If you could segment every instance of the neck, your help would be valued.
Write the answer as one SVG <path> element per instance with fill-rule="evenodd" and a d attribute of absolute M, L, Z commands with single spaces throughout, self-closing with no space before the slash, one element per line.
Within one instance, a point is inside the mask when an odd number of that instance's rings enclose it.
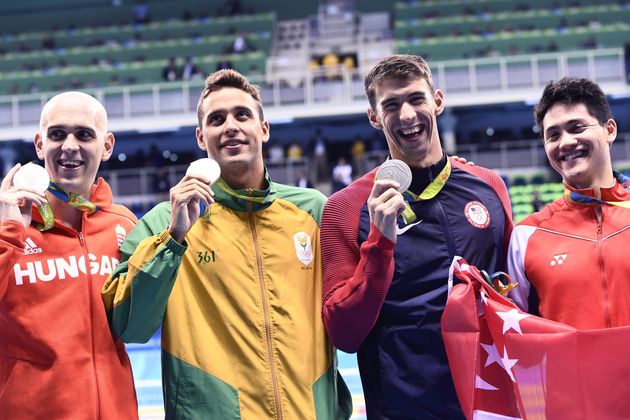
<path fill-rule="evenodd" d="M 428 168 L 436 164 L 442 160 L 444 156 L 444 153 L 441 147 L 437 148 L 434 148 L 427 154 L 425 158 L 419 161 L 413 162 L 407 162 L 411 169 L 419 169 Z M 432 140 L 436 143 L 433 144 L 439 144 L 439 138 L 436 140 Z"/>
<path fill-rule="evenodd" d="M 439 159 L 430 165 L 419 167 L 411 167 L 412 175 L 412 182 L 409 189 L 416 194 L 419 194 L 431 183 L 444 167 L 447 157 L 443 154 Z"/>
<path fill-rule="evenodd" d="M 593 177 L 589 180 L 582 183 L 573 183 L 565 182 L 572 187 L 578 189 L 592 189 L 595 197 L 597 198 L 601 198 L 601 188 L 612 188 L 615 184 L 615 178 L 613 173 L 612 168 L 607 168 L 598 176 Z"/>
<path fill-rule="evenodd" d="M 255 177 L 245 171 L 240 175 L 236 175 L 228 174 L 222 175 L 223 180 L 234 190 L 252 189 L 256 189 L 260 190 L 265 188 L 265 182 L 264 171 Z"/>
<path fill-rule="evenodd" d="M 46 193 L 46 194 L 55 218 L 61 223 L 77 231 L 81 231 L 82 221 L 82 212 L 78 209 L 69 205 L 49 192 Z"/>

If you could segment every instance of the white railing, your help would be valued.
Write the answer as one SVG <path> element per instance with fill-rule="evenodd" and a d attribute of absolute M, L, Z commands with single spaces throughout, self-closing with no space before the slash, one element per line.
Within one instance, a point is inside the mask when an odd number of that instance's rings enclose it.
<path fill-rule="evenodd" d="M 607 93 L 630 93 L 626 80 L 623 48 L 570 52 L 446 61 L 432 63 L 436 85 L 447 92 L 450 105 L 463 105 L 530 100 L 539 96 L 542 87 L 549 81 L 568 75 L 589 78 L 601 84 Z M 251 77 L 253 81 L 260 83 L 266 114 L 271 121 L 291 119 L 297 117 L 324 116 L 365 112 L 362 75 L 366 69 L 353 70 L 340 67 L 336 78 L 329 78 L 326 70 L 301 72 L 288 79 L 286 72 L 277 75 L 271 74 L 263 78 Z M 173 127 L 194 125 L 196 105 L 202 81 L 123 86 L 88 90 L 104 103 L 110 116 L 111 130 L 139 130 L 148 127 L 156 131 Z M 0 97 L 0 141 L 31 138 L 42 106 L 52 94 L 40 93 Z"/>

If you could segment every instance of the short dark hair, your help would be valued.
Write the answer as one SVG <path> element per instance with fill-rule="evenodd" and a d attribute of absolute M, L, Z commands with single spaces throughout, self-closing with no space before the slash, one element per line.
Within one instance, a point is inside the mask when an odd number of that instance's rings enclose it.
<path fill-rule="evenodd" d="M 550 81 L 546 86 L 540 100 L 534 109 L 534 115 L 536 123 L 542 135 L 544 136 L 543 119 L 551 107 L 558 103 L 566 105 L 573 105 L 584 104 L 590 115 L 597 119 L 600 125 L 604 126 L 608 120 L 613 118 L 609 103 L 605 95 L 599 86 L 591 80 L 583 78 L 565 77 L 556 82 Z"/>
<path fill-rule="evenodd" d="M 237 71 L 232 69 L 222 69 L 211 74 L 206 78 L 204 90 L 201 93 L 197 107 L 197 112 L 199 127 L 203 126 L 202 122 L 204 111 L 202 108 L 203 102 L 208 95 L 213 92 L 228 87 L 240 89 L 250 95 L 256 102 L 259 115 L 261 122 L 265 119 L 264 118 L 259 86 L 251 83 L 247 78 Z"/>
<path fill-rule="evenodd" d="M 424 79 L 427 83 L 433 95 L 435 91 L 430 68 L 427 63 L 422 57 L 417 55 L 398 54 L 396 55 L 391 55 L 380 60 L 370 71 L 366 76 L 364 82 L 366 95 L 373 110 L 376 110 L 376 97 L 375 90 L 376 86 L 384 80 L 391 79 L 405 79 L 403 80 Z"/>

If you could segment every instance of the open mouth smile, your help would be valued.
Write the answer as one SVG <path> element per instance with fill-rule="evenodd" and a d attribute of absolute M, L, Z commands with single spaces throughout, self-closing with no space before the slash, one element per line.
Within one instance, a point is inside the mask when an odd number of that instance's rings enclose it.
<path fill-rule="evenodd" d="M 397 131 L 400 136 L 404 138 L 412 138 L 422 133 L 424 129 L 424 125 L 419 124 L 421 125 L 416 125 L 399 129 Z"/>
<path fill-rule="evenodd" d="M 560 158 L 561 161 L 572 161 L 579 158 L 586 157 L 588 154 L 588 150 L 577 150 L 562 156 Z"/>
<path fill-rule="evenodd" d="M 75 169 L 83 165 L 84 163 L 83 161 L 79 160 L 60 159 L 56 162 L 62 167 L 68 169 Z"/>

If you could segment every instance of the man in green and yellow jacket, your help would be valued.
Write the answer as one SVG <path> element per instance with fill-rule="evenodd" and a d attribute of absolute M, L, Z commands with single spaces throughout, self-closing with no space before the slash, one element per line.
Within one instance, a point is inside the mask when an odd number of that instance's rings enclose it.
<path fill-rule="evenodd" d="M 187 174 L 170 192 L 170 201 L 158 205 L 143 217 L 122 245 L 123 260 L 104 286 L 103 295 L 113 331 L 126 342 L 146 342 L 162 324 L 162 369 L 166 419 L 347 419 L 351 413 L 350 394 L 337 371 L 335 352 L 325 332 L 321 317 L 322 274 L 319 225 L 325 197 L 317 191 L 277 184 L 270 181 L 263 162 L 262 145 L 269 137 L 269 125 L 264 117 L 258 88 L 235 70 L 221 70 L 209 76 L 198 104 L 199 125 L 196 134 L 199 147 L 220 164 L 221 178 L 212 185 L 206 176 Z"/>

